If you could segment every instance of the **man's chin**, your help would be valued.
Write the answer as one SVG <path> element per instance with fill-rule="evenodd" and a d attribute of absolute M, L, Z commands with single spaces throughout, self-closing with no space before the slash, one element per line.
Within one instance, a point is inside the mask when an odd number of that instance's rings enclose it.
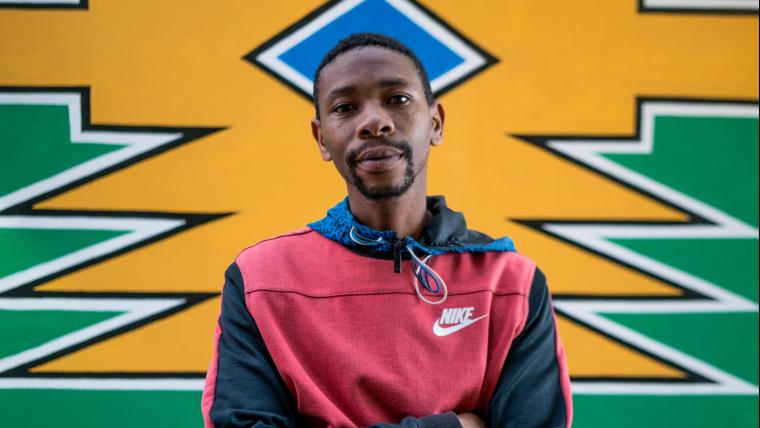
<path fill-rule="evenodd" d="M 357 183 L 356 187 L 366 198 L 375 201 L 388 201 L 399 197 L 406 193 L 410 186 L 405 183 L 401 185 L 391 186 L 386 185 L 384 186 L 367 186 L 362 183 Z"/>
<path fill-rule="evenodd" d="M 354 169 L 351 173 L 354 185 L 360 193 L 368 199 L 375 201 L 388 201 L 399 197 L 405 194 L 412 186 L 416 177 L 413 172 L 411 163 L 407 163 L 407 168 L 402 173 L 399 170 L 389 174 L 365 174 L 363 171 Z"/>

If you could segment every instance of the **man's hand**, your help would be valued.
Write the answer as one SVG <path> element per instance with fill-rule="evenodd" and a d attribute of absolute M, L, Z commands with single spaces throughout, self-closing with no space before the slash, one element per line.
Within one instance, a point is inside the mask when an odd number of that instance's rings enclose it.
<path fill-rule="evenodd" d="M 458 415 L 461 424 L 463 428 L 485 428 L 485 422 L 476 415 L 472 413 L 462 413 Z"/>

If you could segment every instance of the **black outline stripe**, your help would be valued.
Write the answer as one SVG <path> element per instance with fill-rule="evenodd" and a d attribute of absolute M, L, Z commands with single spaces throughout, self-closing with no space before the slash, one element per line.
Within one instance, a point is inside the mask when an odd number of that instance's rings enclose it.
<path fill-rule="evenodd" d="M 330 0 L 308 14 L 241 58 L 257 67 L 308 100 L 313 101 L 312 94 L 304 91 L 260 62 L 255 59 L 259 54 L 267 50 L 275 44 L 294 33 L 343 0 Z M 407 0 L 428 17 L 435 21 L 461 40 L 465 44 L 479 54 L 485 60 L 484 64 L 436 91 L 434 95 L 439 97 L 483 71 L 487 68 L 499 62 L 498 58 L 492 55 L 477 45 L 448 23 L 421 4 L 415 0 Z"/>
<path fill-rule="evenodd" d="M 57 10 L 87 10 L 89 7 L 89 0 L 79 0 L 78 4 L 74 4 L 46 3 L 23 3 L 25 4 L 9 3 L 0 1 L 0 9 L 34 9 Z"/>

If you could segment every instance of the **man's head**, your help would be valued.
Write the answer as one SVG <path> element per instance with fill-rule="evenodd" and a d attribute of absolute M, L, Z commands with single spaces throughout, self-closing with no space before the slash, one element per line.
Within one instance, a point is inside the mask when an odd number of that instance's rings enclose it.
<path fill-rule="evenodd" d="M 394 39 L 382 35 L 363 33 L 353 35 L 342 41 L 325 56 L 315 75 L 314 94 L 316 117 L 312 122 L 312 130 L 324 160 L 333 162 L 349 186 L 349 194 L 356 190 L 369 200 L 386 200 L 404 195 L 410 188 L 425 192 L 425 173 L 419 181 L 420 173 L 426 172 L 427 161 L 430 145 L 440 144 L 443 124 L 443 108 L 433 98 L 427 76 L 417 57 L 407 48 Z"/>

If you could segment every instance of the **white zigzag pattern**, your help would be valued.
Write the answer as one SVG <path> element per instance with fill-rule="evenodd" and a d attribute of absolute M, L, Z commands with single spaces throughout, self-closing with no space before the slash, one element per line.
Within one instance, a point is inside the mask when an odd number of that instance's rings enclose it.
<path fill-rule="evenodd" d="M 758 11 L 759 0 L 644 0 L 642 5 L 646 8 L 673 9 L 715 10 L 732 11 Z"/>
<path fill-rule="evenodd" d="M 184 303 L 184 299 L 122 299 L 74 298 L 58 298 L 42 297 L 40 298 L 0 298 L 0 310 L 15 311 L 85 311 L 108 312 L 125 312 L 119 315 L 67 334 L 40 345 L 0 359 L 0 373 L 6 371 L 98 336 L 118 328 L 180 305 Z"/>
<path fill-rule="evenodd" d="M 94 174 L 156 148 L 176 141 L 182 137 L 182 133 L 99 131 L 82 130 L 82 99 L 80 93 L 56 93 L 43 92 L 23 93 L 0 93 L 0 105 L 51 105 L 67 107 L 72 144 L 85 143 L 124 145 L 121 149 L 100 156 L 0 197 L 0 211 Z M 140 217 L 0 215 L 0 229 L 120 230 L 126 233 L 0 278 L 0 294 L 36 280 L 122 249 L 185 225 L 185 220 Z M 127 325 L 179 306 L 186 302 L 185 298 L 149 299 L 52 298 L 11 298 L 0 298 L 0 310 L 19 311 L 23 310 L 118 311 L 124 313 L 15 354 L 0 358 L 0 374 L 9 370 Z M 203 381 L 182 379 L 56 379 L 0 378 L 0 388 L 125 389 L 200 389 Z M 3 249 L 9 254 L 12 249 Z"/>
<path fill-rule="evenodd" d="M 587 140 L 548 140 L 547 146 L 559 152 L 696 214 L 714 223 L 714 225 L 612 225 L 544 223 L 543 228 L 547 231 L 670 281 L 709 298 L 698 300 L 619 301 L 611 300 L 556 300 L 555 305 L 559 310 L 612 336 L 696 373 L 713 382 L 680 384 L 608 382 L 574 382 L 573 391 L 579 394 L 741 394 L 758 395 L 758 387 L 707 363 L 603 317 L 599 313 L 691 313 L 758 312 L 756 303 L 705 280 L 610 242 L 609 238 L 758 238 L 758 229 L 698 200 L 602 157 L 601 153 L 651 154 L 653 148 L 654 118 L 661 115 L 684 116 L 758 118 L 758 107 L 738 104 L 722 104 L 663 102 L 644 102 L 641 111 L 641 140 L 632 142 Z"/>

